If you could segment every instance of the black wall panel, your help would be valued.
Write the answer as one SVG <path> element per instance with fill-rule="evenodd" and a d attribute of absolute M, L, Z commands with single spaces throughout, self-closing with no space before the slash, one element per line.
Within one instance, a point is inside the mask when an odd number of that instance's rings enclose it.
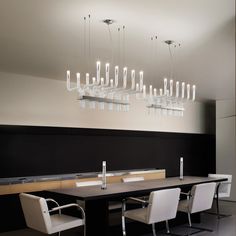
<path fill-rule="evenodd" d="M 179 158 L 184 156 L 184 175 L 206 175 L 210 172 L 215 172 L 215 136 L 211 135 L 201 134 L 170 133 L 162 132 L 136 131 L 72 128 L 20 126 L 0 126 L 0 156 L 1 160 L 0 171 L 0 178 L 28 176 L 64 174 L 86 172 L 101 171 L 101 160 L 107 160 L 107 170 L 120 170 L 144 168 L 162 168 L 166 169 L 167 176 L 175 176 L 179 174 Z"/>

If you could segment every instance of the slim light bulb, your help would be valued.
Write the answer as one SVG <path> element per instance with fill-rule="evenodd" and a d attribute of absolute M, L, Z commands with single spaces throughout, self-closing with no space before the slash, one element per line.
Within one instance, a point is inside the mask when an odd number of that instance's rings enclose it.
<path fill-rule="evenodd" d="M 139 72 L 140 80 L 140 92 L 142 92 L 143 86 L 143 71 L 141 71 Z"/>
<path fill-rule="evenodd" d="M 194 84 L 192 87 L 192 100 L 195 101 L 196 90 L 196 86 Z"/>
<path fill-rule="evenodd" d="M 108 87 L 109 83 L 109 63 L 106 63 L 105 67 L 105 71 L 106 77 L 105 75 L 106 80 L 106 84 Z"/>

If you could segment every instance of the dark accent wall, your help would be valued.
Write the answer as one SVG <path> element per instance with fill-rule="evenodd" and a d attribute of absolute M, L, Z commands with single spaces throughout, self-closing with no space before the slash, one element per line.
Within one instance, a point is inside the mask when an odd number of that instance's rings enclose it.
<path fill-rule="evenodd" d="M 67 174 L 71 173 L 101 171 L 101 160 L 107 160 L 107 170 L 121 170 L 143 168 L 165 168 L 167 176 L 175 176 L 179 175 L 179 158 L 184 156 L 184 175 L 190 175 L 205 176 L 210 172 L 215 172 L 215 135 L 159 132 L 95 129 L 47 127 L 17 126 L 0 126 L 0 178 L 41 175 L 60 174 Z M 0 226 L 0 232 L 21 228 L 25 226 L 24 220 L 19 202 L 18 194 L 10 195 L 0 196 L 0 207 L 4 220 Z"/>
<path fill-rule="evenodd" d="M 161 132 L 138 131 L 116 130 L 50 127 L 16 126 L 0 126 L 0 156 L 1 160 L 0 171 L 0 178 L 44 175 L 67 174 L 71 173 L 101 171 L 101 160 L 107 160 L 107 170 L 121 170 L 143 168 L 165 168 L 167 176 L 175 176 L 179 174 L 179 158 L 184 156 L 184 174 L 201 175 L 205 175 L 215 170 L 215 136 L 211 135 L 203 134 L 171 133 Z"/>

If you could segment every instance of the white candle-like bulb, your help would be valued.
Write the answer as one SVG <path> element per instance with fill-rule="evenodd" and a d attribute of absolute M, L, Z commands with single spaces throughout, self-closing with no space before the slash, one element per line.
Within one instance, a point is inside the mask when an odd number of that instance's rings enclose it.
<path fill-rule="evenodd" d="M 195 95 L 196 97 L 195 93 L 196 95 L 196 86 L 194 84 L 192 87 L 192 99 L 194 102 L 195 99 Z"/>
<path fill-rule="evenodd" d="M 157 89 L 155 87 L 153 91 L 154 91 L 154 97 L 158 96 L 157 95 Z"/>
<path fill-rule="evenodd" d="M 109 63 L 106 63 L 105 68 L 105 70 L 106 74 L 105 72 L 106 78 L 105 76 L 106 80 L 106 84 L 108 87 L 109 83 Z"/>
<path fill-rule="evenodd" d="M 101 84 L 103 87 L 104 83 L 104 78 L 102 76 L 101 80 Z"/>
<path fill-rule="evenodd" d="M 166 93 L 167 98 L 169 95 L 169 90 L 167 88 Z"/>
<path fill-rule="evenodd" d="M 76 73 L 77 83 L 77 89 L 81 88 L 80 87 L 80 73 Z"/>
<path fill-rule="evenodd" d="M 143 71 L 141 71 L 139 72 L 140 80 L 140 92 L 142 92 L 143 86 Z"/>
<path fill-rule="evenodd" d="M 125 89 L 127 85 L 127 67 L 124 67 L 123 70 L 123 88 Z"/>
<path fill-rule="evenodd" d="M 152 85 L 150 85 L 149 88 L 149 96 L 152 97 Z"/>
<path fill-rule="evenodd" d="M 139 89 L 139 84 L 137 82 L 136 86 L 136 90 L 138 93 Z"/>
<path fill-rule="evenodd" d="M 161 96 L 163 96 L 163 89 L 159 89 L 160 95 Z"/>
<path fill-rule="evenodd" d="M 97 61 L 96 65 L 97 73 L 97 84 L 101 83 L 100 82 L 100 75 L 101 65 L 100 61 Z"/>
<path fill-rule="evenodd" d="M 111 79 L 110 82 L 110 87 L 113 87 L 113 79 Z"/>
<path fill-rule="evenodd" d="M 176 84 L 176 98 L 180 97 L 179 96 L 179 81 L 177 81 Z"/>
<path fill-rule="evenodd" d="M 187 98 L 189 101 L 190 97 L 190 84 L 187 84 Z"/>
<path fill-rule="evenodd" d="M 167 78 L 164 78 L 164 95 L 166 95 L 167 85 Z"/>
<path fill-rule="evenodd" d="M 115 87 L 119 86 L 118 85 L 118 81 L 119 71 L 119 66 L 115 66 Z"/>
<path fill-rule="evenodd" d="M 71 71 L 67 70 L 67 90 L 70 91 L 71 91 L 70 84 L 70 72 Z"/>
<path fill-rule="evenodd" d="M 131 89 L 134 90 L 135 86 L 135 70 L 132 70 L 131 73 Z"/>
<path fill-rule="evenodd" d="M 93 85 L 96 83 L 96 78 L 94 76 L 92 79 Z"/>
<path fill-rule="evenodd" d="M 184 99 L 185 93 L 185 82 L 182 82 L 182 99 Z"/>
<path fill-rule="evenodd" d="M 86 73 L 86 85 L 89 85 L 89 73 Z"/>
<path fill-rule="evenodd" d="M 146 85 L 143 85 L 143 98 L 147 97 L 146 96 Z"/>
<path fill-rule="evenodd" d="M 171 78 L 170 83 L 170 96 L 173 96 L 173 80 Z"/>

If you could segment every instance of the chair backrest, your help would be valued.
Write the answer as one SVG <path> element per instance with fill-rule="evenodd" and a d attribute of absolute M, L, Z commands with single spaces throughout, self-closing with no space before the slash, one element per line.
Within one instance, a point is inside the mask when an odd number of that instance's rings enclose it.
<path fill-rule="evenodd" d="M 32 195 L 31 194 L 21 193 L 19 196 L 25 219 L 28 227 L 39 231 L 44 233 L 48 233 L 51 227 L 51 221 L 50 216 L 48 211 L 48 207 L 45 199 L 44 198 Z"/>
<path fill-rule="evenodd" d="M 127 183 L 128 182 L 143 181 L 144 181 L 144 177 L 142 176 L 139 176 L 135 177 L 126 177 L 122 178 L 122 182 Z"/>
<path fill-rule="evenodd" d="M 91 186 L 102 185 L 102 181 L 100 180 L 95 181 L 97 180 L 93 181 L 88 181 L 76 182 L 76 187 L 80 187 Z"/>
<path fill-rule="evenodd" d="M 204 211 L 210 209 L 212 206 L 214 195 L 215 193 L 216 183 L 212 182 L 214 183 L 206 183 L 202 184 L 194 185 L 191 190 L 191 194 L 189 206 L 189 212 L 192 213 Z"/>
<path fill-rule="evenodd" d="M 232 175 L 220 174 L 209 174 L 208 177 L 215 178 L 226 178 L 229 180 L 220 182 L 219 191 L 218 189 L 219 198 L 228 197 L 230 197 L 231 188 L 232 180 Z"/>
<path fill-rule="evenodd" d="M 157 222 L 159 222 L 172 219 L 176 217 L 177 210 L 179 201 L 180 192 L 180 188 L 172 188 L 174 189 L 169 189 L 154 191 L 150 193 L 149 199 L 149 203 L 147 211 L 147 222 L 150 224 Z"/>

